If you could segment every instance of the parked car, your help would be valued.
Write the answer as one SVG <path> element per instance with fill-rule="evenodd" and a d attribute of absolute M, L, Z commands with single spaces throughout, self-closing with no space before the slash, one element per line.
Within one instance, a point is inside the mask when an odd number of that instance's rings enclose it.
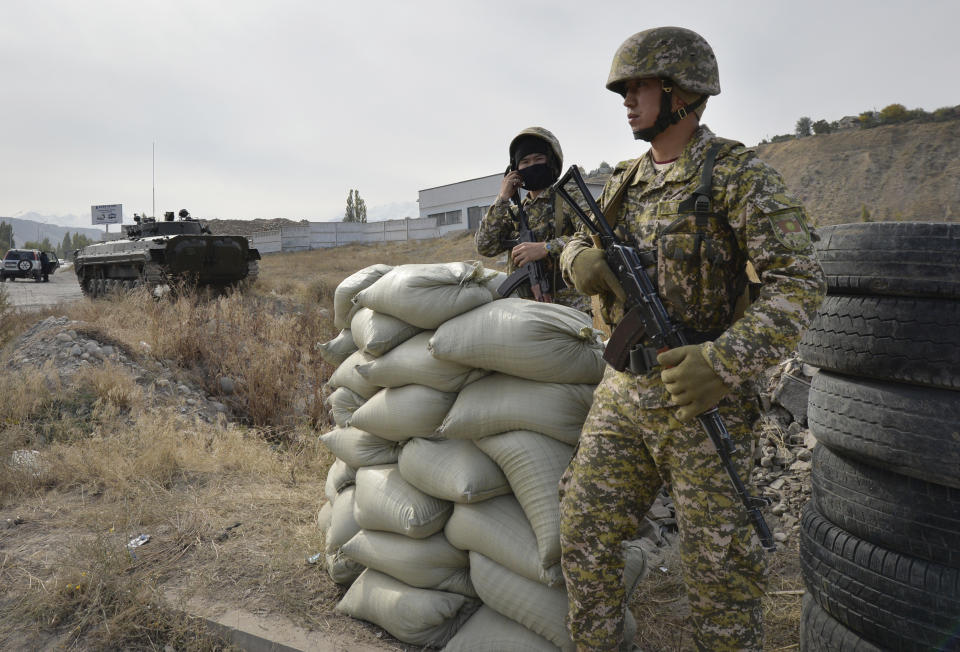
<path fill-rule="evenodd" d="M 19 278 L 32 278 L 38 282 L 43 280 L 43 273 L 41 259 L 41 251 L 34 249 L 9 249 L 4 257 L 0 269 L 0 282 L 5 282 L 8 278 L 12 280 Z M 45 252 L 49 262 L 48 274 L 52 274 L 59 266 L 60 261 L 54 252 Z"/>

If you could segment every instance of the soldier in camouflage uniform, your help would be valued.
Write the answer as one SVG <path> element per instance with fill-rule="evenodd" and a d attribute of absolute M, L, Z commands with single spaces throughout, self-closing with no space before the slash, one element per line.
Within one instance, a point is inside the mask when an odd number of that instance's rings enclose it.
<path fill-rule="evenodd" d="M 516 244 L 509 249 L 508 274 L 530 262 L 543 260 L 547 272 L 551 278 L 555 302 L 588 312 L 590 307 L 589 300 L 571 287 L 564 287 L 558 264 L 561 251 L 576 229 L 576 220 L 568 206 L 560 199 L 552 185 L 559 177 L 563 162 L 563 157 L 559 142 L 551 132 L 540 127 L 529 127 L 518 134 L 509 145 L 510 167 L 502 182 L 499 195 L 482 219 L 475 237 L 478 251 L 481 255 L 493 257 L 507 250 L 509 242 L 518 236 L 519 224 L 514 215 L 517 209 L 510 207 L 510 199 L 521 186 L 528 191 L 522 205 L 537 242 Z M 533 298 L 529 285 L 523 285 L 517 293 L 524 298 Z"/>
<path fill-rule="evenodd" d="M 711 48 L 699 34 L 673 26 L 642 31 L 626 40 L 615 55 L 606 88 L 622 94 L 635 137 L 651 142 L 651 149 L 640 158 L 618 164 L 599 202 L 619 238 L 650 252 L 645 261 L 671 318 L 682 326 L 691 344 L 661 353 L 648 365 L 622 372 L 607 369 L 586 420 L 576 454 L 560 482 L 562 565 L 570 598 L 569 628 L 579 650 L 614 650 L 621 646 L 625 603 L 621 541 L 633 539 L 660 486 L 666 485 L 674 498 L 684 573 L 696 648 L 713 652 L 762 649 L 761 599 L 764 589 L 765 563 L 759 541 L 712 444 L 695 417 L 716 404 L 738 451 L 733 458 L 740 477 L 749 482 L 755 443 L 754 426 L 760 415 L 753 379 L 792 350 L 826 292 L 822 272 L 814 258 L 805 212 L 799 201 L 789 194 L 781 177 L 738 142 L 718 138 L 699 121 L 707 97 L 720 93 L 716 62 Z M 563 274 L 584 294 L 600 296 L 604 321 L 614 326 L 623 316 L 623 290 L 591 239 L 581 229 L 565 248 L 561 260 Z M 758 298 L 748 307 L 743 300 L 748 260 L 761 279 Z M 711 203 L 694 212 L 697 187 Z"/>

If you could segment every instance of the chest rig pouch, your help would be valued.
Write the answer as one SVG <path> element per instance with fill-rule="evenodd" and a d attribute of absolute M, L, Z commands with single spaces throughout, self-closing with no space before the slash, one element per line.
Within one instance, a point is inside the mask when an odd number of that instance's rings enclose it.
<path fill-rule="evenodd" d="M 691 196 L 679 203 L 676 210 L 677 217 L 658 233 L 657 240 L 657 277 L 659 293 L 668 313 L 690 331 L 697 334 L 690 339 L 702 341 L 713 339 L 732 323 L 738 298 L 747 286 L 746 259 L 726 215 L 713 211 L 711 185 L 715 159 L 723 144 L 714 142 L 706 152 L 699 185 Z"/>

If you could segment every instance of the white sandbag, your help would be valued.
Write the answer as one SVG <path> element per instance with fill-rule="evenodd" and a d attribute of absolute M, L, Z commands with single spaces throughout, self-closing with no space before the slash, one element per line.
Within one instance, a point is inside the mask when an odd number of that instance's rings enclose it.
<path fill-rule="evenodd" d="M 574 651 L 575 647 L 569 636 L 565 623 L 568 610 L 568 600 L 565 588 L 551 588 L 516 574 L 476 552 L 470 552 L 471 577 L 479 596 L 486 606 L 515 621 L 549 641 L 564 651 Z M 624 626 L 624 640 L 622 649 L 629 650 L 636 632 L 636 622 L 628 608 L 625 613 Z M 636 568 L 635 560 L 630 560 L 624 572 L 625 580 L 630 585 L 635 584 Z"/>
<path fill-rule="evenodd" d="M 452 509 L 452 503 L 425 494 L 403 479 L 396 465 L 383 465 L 361 468 L 357 470 L 354 518 L 363 529 L 393 532 L 417 539 L 425 538 L 441 531 Z"/>
<path fill-rule="evenodd" d="M 463 388 L 437 432 L 437 436 L 452 439 L 476 439 L 513 430 L 528 430 L 541 433 L 573 446 L 579 439 L 581 429 L 592 402 L 594 386 L 585 384 L 543 383 L 500 374 L 493 374 L 471 383 Z"/>
<path fill-rule="evenodd" d="M 332 554 L 325 554 L 324 557 L 327 567 L 328 574 L 334 582 L 340 585 L 345 586 L 349 585 L 358 578 L 365 569 L 361 566 L 357 565 L 354 561 L 344 556 L 339 552 Z"/>
<path fill-rule="evenodd" d="M 320 439 L 336 457 L 342 459 L 347 466 L 356 469 L 367 466 L 395 463 L 398 459 L 400 450 L 400 444 L 376 436 L 356 428 L 344 427 L 335 429 L 320 436 Z"/>
<path fill-rule="evenodd" d="M 317 517 L 317 525 L 319 529 L 325 537 L 330 526 L 332 517 L 332 509 L 333 503 L 329 500 L 325 500 L 318 512 Z"/>
<path fill-rule="evenodd" d="M 411 587 L 382 573 L 367 569 L 353 584 L 336 607 L 336 611 L 378 625 L 403 642 L 421 646 L 442 647 L 479 606 L 479 601 L 453 593 Z"/>
<path fill-rule="evenodd" d="M 332 506 L 329 526 L 325 533 L 324 544 L 324 555 L 328 573 L 333 581 L 339 584 L 349 584 L 355 580 L 364 569 L 362 565 L 342 555 L 341 546 L 351 539 L 360 529 L 353 516 L 355 490 L 351 486 L 342 492 Z"/>
<path fill-rule="evenodd" d="M 367 308 L 361 308 L 356 313 L 351 322 L 351 331 L 355 345 L 363 352 L 375 357 L 382 355 L 423 330 L 387 314 L 375 312 Z"/>
<path fill-rule="evenodd" d="M 390 576 L 413 587 L 446 591 L 473 597 L 477 597 L 469 578 L 469 554 L 450 545 L 442 534 L 438 533 L 425 539 L 413 539 L 399 534 L 361 529 L 352 539 L 342 546 L 342 553 L 359 564 Z"/>
<path fill-rule="evenodd" d="M 382 388 L 372 384 L 362 377 L 356 370 L 357 365 L 368 363 L 375 358 L 358 351 L 349 356 L 333 373 L 326 384 L 332 388 L 347 387 L 365 399 L 369 398 Z"/>
<path fill-rule="evenodd" d="M 473 504 L 456 504 L 451 515 L 444 528 L 444 535 L 451 544 L 460 549 L 478 552 L 508 569 L 524 577 L 551 586 L 563 585 L 563 577 L 559 563 L 545 569 L 541 564 L 535 533 L 515 496 L 506 495 Z"/>
<path fill-rule="evenodd" d="M 349 329 L 343 329 L 336 337 L 315 347 L 322 359 L 329 364 L 336 366 L 340 365 L 345 359 L 358 350 L 358 348 Z"/>
<path fill-rule="evenodd" d="M 430 350 L 439 359 L 457 362 L 466 366 L 487 369 L 536 381 L 556 383 L 599 383 L 604 373 L 603 346 L 600 332 L 593 329 L 588 315 L 570 307 L 513 298 L 509 298 L 486 304 L 439 325 L 430 341 Z"/>
<path fill-rule="evenodd" d="M 557 652 L 557 646 L 516 622 L 500 614 L 486 606 L 481 606 L 479 610 L 465 623 L 443 648 L 443 652 Z"/>
<path fill-rule="evenodd" d="M 357 293 L 371 285 L 392 269 L 392 266 L 383 264 L 374 264 L 358 271 L 344 279 L 337 287 L 334 293 L 334 326 L 341 329 L 349 328 L 354 313 L 361 307 L 352 302 Z"/>
<path fill-rule="evenodd" d="M 347 387 L 340 387 L 333 391 L 325 402 L 329 409 L 331 417 L 337 426 L 342 427 L 346 425 L 349 418 L 365 401 L 366 399 Z"/>
<path fill-rule="evenodd" d="M 325 484 L 325 495 L 333 503 L 341 491 L 347 487 L 355 484 L 356 471 L 347 465 L 343 460 L 338 458 L 334 462 L 328 469 Z"/>
<path fill-rule="evenodd" d="M 473 550 L 470 554 L 471 578 L 478 594 L 485 605 L 520 624 L 544 638 L 565 652 L 575 652 L 575 646 L 569 636 L 565 624 L 568 608 L 566 591 L 562 588 L 552 588 L 523 577 L 508 570 Z"/>
<path fill-rule="evenodd" d="M 514 493 L 532 527 L 537 539 L 538 552 L 542 566 L 547 569 L 560 561 L 559 516 L 559 500 L 558 487 L 559 481 L 573 454 L 574 448 L 543 435 L 526 431 L 514 431 L 477 440 L 476 445 L 499 465 L 507 477 Z"/>
<path fill-rule="evenodd" d="M 458 503 L 471 503 L 510 493 L 511 489 L 506 477 L 497 465 L 470 441 L 458 440 L 433 440 L 416 438 L 408 441 L 401 450 L 398 465 L 401 476 L 408 482 L 428 495 Z"/>
<path fill-rule="evenodd" d="M 341 493 L 333 503 L 330 526 L 326 533 L 324 550 L 328 554 L 334 554 L 361 529 L 354 518 L 355 500 L 355 487 L 348 487 Z"/>
<path fill-rule="evenodd" d="M 356 427 L 386 439 L 402 442 L 413 437 L 433 437 L 457 397 L 457 393 L 443 392 L 421 385 L 406 385 L 400 387 L 383 389 L 368 400 L 354 412 L 348 421 L 349 426 Z"/>
<path fill-rule="evenodd" d="M 427 344 L 434 331 L 426 331 L 417 334 L 371 362 L 357 367 L 358 373 L 373 384 L 385 387 L 396 387 L 408 384 L 417 384 L 427 386 L 445 392 L 458 392 L 467 384 L 490 373 L 489 371 L 467 367 L 457 363 L 439 360 L 428 351 Z"/>
<path fill-rule="evenodd" d="M 424 329 L 433 329 L 454 317 L 493 300 L 494 294 L 485 284 L 493 274 L 476 261 L 436 264 L 413 264 L 397 266 L 372 285 L 357 294 L 354 301 L 377 312 L 385 313 Z"/>

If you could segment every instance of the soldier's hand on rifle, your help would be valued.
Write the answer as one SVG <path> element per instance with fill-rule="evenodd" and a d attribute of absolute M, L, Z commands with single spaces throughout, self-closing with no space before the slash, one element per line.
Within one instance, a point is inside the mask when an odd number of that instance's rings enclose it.
<path fill-rule="evenodd" d="M 499 199 L 503 201 L 507 201 L 521 188 L 523 181 L 518 171 L 514 170 L 507 173 L 503 178 L 499 195 Z"/>
<path fill-rule="evenodd" d="M 588 248 L 576 255 L 571 264 L 570 275 L 577 290 L 583 294 L 589 296 L 606 292 L 614 294 L 623 302 L 626 297 L 624 290 L 606 261 L 602 250 L 597 248 Z"/>
<path fill-rule="evenodd" d="M 546 243 L 542 242 L 525 242 L 517 245 L 512 249 L 511 254 L 515 267 L 521 267 L 527 264 L 547 257 Z"/>
<path fill-rule="evenodd" d="M 689 421 L 716 405 L 731 390 L 722 381 L 702 353 L 702 345 L 689 345 L 675 348 L 659 354 L 657 360 L 662 365 L 661 378 L 675 405 L 680 408 L 676 413 L 677 419 L 682 422 Z"/>

